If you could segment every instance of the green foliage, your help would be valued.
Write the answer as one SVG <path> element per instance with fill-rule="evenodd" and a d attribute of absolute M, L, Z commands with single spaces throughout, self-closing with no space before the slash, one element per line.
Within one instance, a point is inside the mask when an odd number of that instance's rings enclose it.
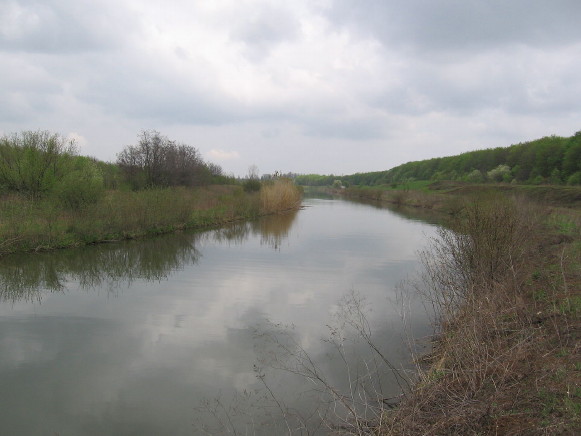
<path fill-rule="evenodd" d="M 570 185 L 581 185 L 581 171 L 578 171 L 574 173 L 567 179 L 567 184 Z"/>
<path fill-rule="evenodd" d="M 76 153 L 74 142 L 68 141 L 63 137 L 46 131 L 26 131 L 21 133 L 0 137 L 0 183 L 6 191 L 20 193 L 35 198 L 40 197 L 53 190 L 56 184 L 63 178 L 67 171 L 71 157 Z"/>
<path fill-rule="evenodd" d="M 114 163 L 105 162 L 95 159 L 91 159 L 98 169 L 103 179 L 103 184 L 105 189 L 119 189 L 123 186 L 124 182 L 123 174 L 119 166 Z"/>
<path fill-rule="evenodd" d="M 511 173 L 510 167 L 507 166 L 509 165 L 502 164 L 487 172 L 487 175 L 489 180 L 496 182 L 500 182 L 504 181 L 507 176 L 510 176 L 510 171 Z"/>
<path fill-rule="evenodd" d="M 336 177 L 332 175 L 325 176 L 314 174 L 307 174 L 305 175 L 299 175 L 295 177 L 295 183 L 299 185 L 308 186 L 331 186 Z"/>
<path fill-rule="evenodd" d="M 260 191 L 261 187 L 261 182 L 256 178 L 250 178 L 243 182 L 243 188 L 245 192 L 256 192 Z"/>
<path fill-rule="evenodd" d="M 365 173 L 358 173 L 341 177 L 343 184 L 366 186 L 397 185 L 407 180 L 435 181 L 452 180 L 459 180 L 477 183 L 485 183 L 487 175 L 490 181 L 510 183 L 535 184 L 560 184 L 581 185 L 581 131 L 570 138 L 551 136 L 528 142 L 516 144 L 509 147 L 500 147 L 463 153 L 459 155 L 405 163 L 389 170 Z M 332 175 L 327 176 L 310 174 L 297 176 L 295 182 L 302 185 L 319 186 L 331 186 L 337 177 Z"/>
<path fill-rule="evenodd" d="M 65 207 L 78 210 L 90 204 L 96 203 L 100 199 L 104 192 L 103 177 L 98 167 L 90 158 L 84 157 L 77 157 L 71 160 L 70 170 L 62 178 L 55 187 L 55 193 L 58 199 Z"/>
<path fill-rule="evenodd" d="M 481 171 L 476 169 L 475 169 L 465 176 L 465 181 L 473 183 L 480 183 L 484 182 L 484 176 L 483 176 Z"/>
<path fill-rule="evenodd" d="M 103 179 L 96 160 L 90 158 L 77 156 L 74 142 L 68 141 L 61 136 L 45 131 L 28 131 L 9 136 L 5 136 L 0 139 L 0 182 L 6 192 L 16 193 L 37 201 L 45 198 L 57 202 L 70 209 L 79 209 L 98 201 L 104 190 Z"/>
<path fill-rule="evenodd" d="M 179 229 L 215 226 L 238 219 L 254 218 L 259 215 L 259 199 L 257 194 L 244 194 L 239 186 L 215 186 L 206 188 L 189 188 L 177 187 L 136 191 L 124 191 L 118 190 L 108 191 L 99 197 L 96 203 L 89 204 L 72 214 L 53 198 L 32 199 L 17 195 L 4 198 L 0 205 L 0 255 L 16 252 L 49 249 L 93 243 L 106 240 L 116 240 L 169 232 Z"/>

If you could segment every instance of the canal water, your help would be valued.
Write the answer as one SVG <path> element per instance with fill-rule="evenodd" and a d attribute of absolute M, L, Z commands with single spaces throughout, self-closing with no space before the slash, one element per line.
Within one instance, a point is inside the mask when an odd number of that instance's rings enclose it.
<path fill-rule="evenodd" d="M 422 302 L 404 282 L 419 269 L 417 252 L 434 233 L 437 226 L 378 207 L 336 199 L 305 199 L 304 208 L 296 213 L 271 217 L 202 233 L 179 233 L 160 237 L 44 253 L 10 256 L 0 260 L 0 435 L 89 435 L 308 434 L 325 434 L 327 424 L 342 420 L 349 400 L 357 400 L 362 414 L 378 399 L 397 396 L 403 382 L 388 366 L 410 371 L 410 338 L 429 335 L 431 328 Z M 342 392 L 348 400 L 344 404 L 333 392 Z"/>

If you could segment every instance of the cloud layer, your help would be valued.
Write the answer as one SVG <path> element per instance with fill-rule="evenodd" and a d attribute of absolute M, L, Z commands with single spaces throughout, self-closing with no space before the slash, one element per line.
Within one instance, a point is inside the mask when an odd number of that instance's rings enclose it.
<path fill-rule="evenodd" d="M 124 146 L 135 142 L 140 129 L 155 128 L 173 139 L 196 146 L 210 159 L 216 159 L 228 171 L 243 175 L 252 163 L 265 172 L 280 171 L 338 173 L 386 169 L 406 161 L 513 143 L 550 134 L 569 135 L 579 130 L 581 86 L 581 29 L 576 21 L 581 14 L 581 2 L 560 0 L 550 2 L 451 0 L 432 1 L 404 0 L 298 0 L 291 3 L 263 0 L 197 2 L 174 0 L 161 3 L 149 1 L 10 0 L 0 4 L 0 131 L 5 133 L 27 129 L 47 129 L 84 138 L 83 152 L 111 161 Z"/>

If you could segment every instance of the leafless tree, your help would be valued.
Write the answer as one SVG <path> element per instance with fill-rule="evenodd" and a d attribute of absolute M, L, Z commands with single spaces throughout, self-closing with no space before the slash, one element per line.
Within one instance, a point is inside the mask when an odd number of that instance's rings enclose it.
<path fill-rule="evenodd" d="M 134 188 L 140 188 L 158 186 L 195 186 L 209 183 L 212 177 L 221 175 L 222 171 L 218 165 L 205 163 L 199 152 L 196 148 L 170 140 L 155 130 L 141 132 L 137 146 L 128 146 L 118 155 L 117 162 L 122 169 L 127 179 Z"/>

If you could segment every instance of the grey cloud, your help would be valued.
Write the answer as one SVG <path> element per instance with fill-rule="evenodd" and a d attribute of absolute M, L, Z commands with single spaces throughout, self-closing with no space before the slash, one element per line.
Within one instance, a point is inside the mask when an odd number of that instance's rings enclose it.
<path fill-rule="evenodd" d="M 302 120 L 303 130 L 304 134 L 308 136 L 330 138 L 341 138 L 353 140 L 361 140 L 376 139 L 382 137 L 384 133 L 383 129 L 385 122 L 384 120 L 371 117 L 361 118 L 350 118 L 337 116 L 337 117 L 330 116 L 328 117 L 315 117 Z"/>
<path fill-rule="evenodd" d="M 299 23 L 293 15 L 286 10 L 269 7 L 265 7 L 238 24 L 231 33 L 231 39 L 241 41 L 246 45 L 246 54 L 249 59 L 255 61 L 259 61 L 266 57 L 272 48 L 284 41 L 294 39 L 298 36 L 300 29 Z"/>
<path fill-rule="evenodd" d="M 15 59 L 0 53 L 0 64 L 2 65 L 0 93 L 0 118 L 6 121 L 24 121 L 33 115 L 42 114 L 53 110 L 56 104 L 56 99 L 64 93 L 62 84 L 40 65 L 35 63 L 35 59 Z"/>
<path fill-rule="evenodd" d="M 76 53 L 90 51 L 106 50 L 120 44 L 120 40 L 125 30 L 133 25 L 129 16 L 120 17 L 118 5 L 115 14 L 107 10 L 107 3 L 96 4 L 92 2 L 69 0 L 19 0 L 8 2 L 0 7 L 0 22 L 3 26 L 0 30 L 0 50 L 7 51 L 17 51 L 39 53 Z"/>
<path fill-rule="evenodd" d="M 576 73 L 581 67 L 580 58 L 571 55 L 580 50 L 571 49 L 550 53 L 528 49 L 513 49 L 484 54 L 476 54 L 454 62 L 440 63 L 418 58 L 409 59 L 399 78 L 400 82 L 397 86 L 385 89 L 368 100 L 370 105 L 391 113 L 419 116 L 432 112 L 444 112 L 457 116 L 472 116 L 483 110 L 492 109 L 514 114 L 566 113 L 577 110 L 576 101 L 581 90 Z"/>
<path fill-rule="evenodd" d="M 509 44 L 552 46 L 578 41 L 581 36 L 581 28 L 578 24 L 578 19 L 581 15 L 581 2 L 574 0 L 537 1 L 521 0 L 491 0 L 487 1 L 475 0 L 446 0 L 434 1 L 412 0 L 369 0 L 365 2 L 354 2 L 350 0 L 336 0 L 326 12 L 329 19 L 341 25 L 350 27 L 379 40 L 388 48 L 409 49 L 425 53 L 432 51 L 469 51 Z"/>
<path fill-rule="evenodd" d="M 221 95 L 217 94 L 213 95 L 194 84 L 177 81 L 172 81 L 170 77 L 159 71 L 147 71 L 142 68 L 131 66 L 120 61 L 117 66 L 104 73 L 92 76 L 78 93 L 79 98 L 90 104 L 100 106 L 107 112 L 113 112 L 125 117 L 136 119 L 147 120 L 171 124 L 180 123 L 195 125 L 216 125 L 225 124 L 241 118 L 240 110 L 234 103 L 225 101 Z"/>
<path fill-rule="evenodd" d="M 382 108 L 389 113 L 419 116 L 433 112 L 446 112 L 457 115 L 471 115 L 478 111 L 492 107 L 499 108 L 506 104 L 508 100 L 522 97 L 523 90 L 516 86 L 512 80 L 498 80 L 487 78 L 475 71 L 472 74 L 482 80 L 465 81 L 448 77 L 436 68 L 411 71 L 402 85 L 385 91 L 369 101 L 371 105 Z"/>

